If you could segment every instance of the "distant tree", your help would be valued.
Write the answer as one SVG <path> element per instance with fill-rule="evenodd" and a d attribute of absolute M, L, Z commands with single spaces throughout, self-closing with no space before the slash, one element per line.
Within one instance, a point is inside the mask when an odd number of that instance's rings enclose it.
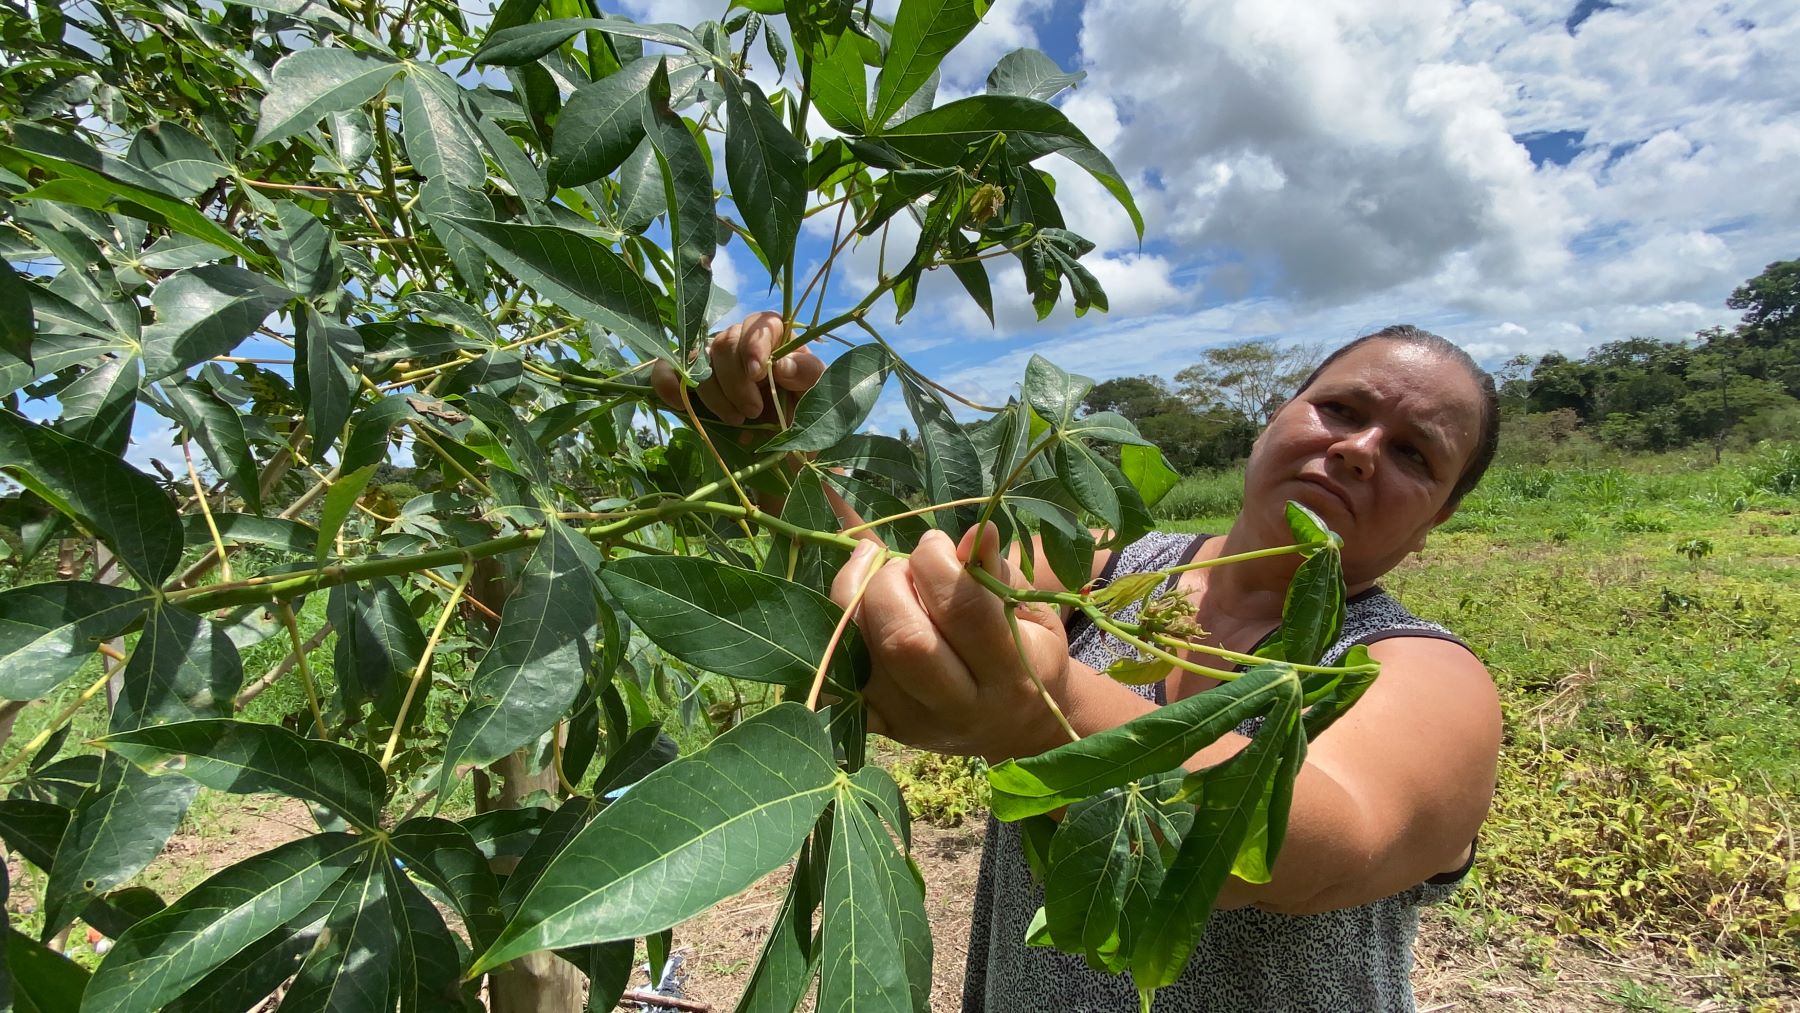
<path fill-rule="evenodd" d="M 1800 259 L 1770 263 L 1761 274 L 1747 281 L 1733 292 L 1726 302 L 1728 308 L 1745 311 L 1742 320 L 1745 326 L 1761 330 L 1779 332 L 1800 328 Z"/>
<path fill-rule="evenodd" d="M 1530 412 L 1537 413 L 1569 409 L 1585 420 L 1592 418 L 1591 388 L 1591 374 L 1586 362 L 1571 359 L 1559 352 L 1550 352 L 1539 358 L 1528 384 L 1528 404 Z"/>
<path fill-rule="evenodd" d="M 1215 405 L 1199 410 L 1185 399 L 1172 393 L 1166 380 L 1151 374 L 1116 378 L 1099 383 L 1082 399 L 1084 412 L 1114 411 L 1134 421 L 1143 435 L 1157 444 L 1172 467 L 1180 471 L 1229 465 L 1246 455 L 1257 430 L 1255 424 L 1232 410 Z"/>
<path fill-rule="evenodd" d="M 1279 345 L 1265 338 L 1207 349 L 1201 361 L 1175 374 L 1179 394 L 1200 412 L 1216 404 L 1239 414 L 1261 428 L 1322 359 L 1322 349 L 1316 345 Z"/>
<path fill-rule="evenodd" d="M 1707 342 L 1708 348 L 1730 357 L 1733 368 L 1747 376 L 1777 382 L 1789 396 L 1800 398 L 1800 259 L 1772 263 L 1760 274 L 1735 290 L 1727 300 L 1727 307 L 1744 311 L 1741 325 L 1733 331 L 1712 336 Z"/>

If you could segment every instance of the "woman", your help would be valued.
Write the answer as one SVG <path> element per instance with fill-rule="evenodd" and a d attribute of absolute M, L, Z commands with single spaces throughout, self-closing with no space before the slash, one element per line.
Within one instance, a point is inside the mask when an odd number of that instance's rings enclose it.
<path fill-rule="evenodd" d="M 1345 541 L 1343 564 L 1350 598 L 1344 631 L 1327 661 L 1361 642 L 1383 671 L 1355 708 L 1312 743 L 1296 785 L 1285 845 L 1266 885 L 1229 879 L 1207 930 L 1178 983 L 1158 993 L 1154 1010 L 1411 1010 L 1410 955 L 1419 906 L 1447 895 L 1472 861 L 1474 836 L 1491 798 L 1501 731 L 1498 697 L 1481 662 L 1447 630 L 1413 617 L 1374 583 L 1448 518 L 1491 461 L 1498 435 L 1493 381 L 1453 344 L 1415 328 L 1396 326 L 1357 340 L 1329 357 L 1259 435 L 1246 467 L 1243 510 L 1228 532 L 1218 538 L 1153 534 L 1113 554 L 1096 554 L 1096 580 L 1290 542 L 1283 505 L 1293 499 L 1316 511 Z M 934 531 L 907 560 L 892 560 L 870 575 L 876 546 L 863 545 L 837 576 L 832 594 L 842 605 L 867 583 L 855 616 L 873 659 L 867 695 L 873 729 L 919 747 L 998 760 L 1037 754 L 1067 740 L 1039 699 L 1024 665 L 1030 663 L 1080 734 L 1098 732 L 1216 684 L 1180 671 L 1155 687 L 1124 687 L 1099 672 L 1127 649 L 1091 627 L 1044 610 L 1020 610 L 1025 661 L 1016 649 L 1000 602 L 966 574 L 974 533 L 956 543 Z M 990 821 L 970 941 L 964 1011 L 1123 1011 L 1137 1008 L 1130 979 L 1093 972 L 1078 957 L 1024 945 L 1025 929 L 1043 894 L 1030 878 L 1015 827 Z M 1211 644 L 1246 653 L 1276 630 L 1297 557 L 1189 571 L 1177 578 Z M 753 316 L 729 351 L 749 358 L 726 376 L 757 374 L 779 322 Z M 1246 745 L 1248 725 L 1189 759 L 1190 770 L 1220 762 Z M 1015 565 L 998 557 L 992 534 L 980 540 L 980 566 L 1020 584 Z M 742 391 L 720 390 L 713 395 L 754 418 Z M 1038 562 L 1039 587 L 1054 587 L 1051 567 Z"/>

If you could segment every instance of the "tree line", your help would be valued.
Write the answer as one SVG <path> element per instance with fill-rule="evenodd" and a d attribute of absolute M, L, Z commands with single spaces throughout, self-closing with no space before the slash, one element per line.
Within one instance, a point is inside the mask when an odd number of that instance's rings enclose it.
<path fill-rule="evenodd" d="M 1528 439 L 1536 433 L 1558 441 L 1580 431 L 1621 450 L 1665 450 L 1741 436 L 1752 441 L 1800 430 L 1800 259 L 1776 262 L 1732 292 L 1725 305 L 1744 312 L 1737 326 L 1708 328 L 1687 339 L 1631 337 L 1602 344 L 1580 358 L 1557 352 L 1511 358 L 1495 374 L 1508 424 L 1502 430 Z M 1172 381 L 1156 375 L 1123 376 L 1098 383 L 1082 402 L 1086 412 L 1113 411 L 1130 418 L 1178 471 L 1225 467 L 1245 458 L 1258 431 L 1322 359 L 1322 345 L 1281 345 L 1269 339 L 1256 339 L 1205 350 L 1201 360 L 1177 372 Z"/>

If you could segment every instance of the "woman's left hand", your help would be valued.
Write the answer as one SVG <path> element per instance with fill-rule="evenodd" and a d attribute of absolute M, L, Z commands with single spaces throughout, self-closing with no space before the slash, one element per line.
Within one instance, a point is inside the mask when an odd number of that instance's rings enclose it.
<path fill-rule="evenodd" d="M 880 545 L 865 541 L 833 580 L 832 599 L 848 609 L 859 588 L 867 586 L 853 616 L 872 657 L 872 676 L 864 692 L 873 731 L 917 747 L 945 753 L 983 756 L 990 761 L 1035 754 L 1062 741 L 1061 733 L 1026 669 L 1028 663 L 1054 697 L 1070 674 L 1066 634 L 1056 611 L 1041 605 L 1020 605 L 1016 610 L 1023 660 L 1006 617 L 1008 605 L 964 570 L 977 535 L 974 528 L 957 543 L 940 531 L 927 532 L 908 559 L 891 559 L 871 574 Z M 1014 567 L 1000 555 L 996 528 L 987 524 L 980 540 L 980 566 L 1014 587 L 1027 587 Z"/>

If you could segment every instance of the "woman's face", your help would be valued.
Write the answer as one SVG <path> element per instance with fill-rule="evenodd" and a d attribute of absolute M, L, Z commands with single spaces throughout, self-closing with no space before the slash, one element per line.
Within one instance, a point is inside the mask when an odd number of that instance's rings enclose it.
<path fill-rule="evenodd" d="M 1277 413 L 1255 443 L 1246 471 L 1246 520 L 1268 530 L 1259 532 L 1273 545 L 1289 540 L 1282 506 L 1290 498 L 1312 509 L 1345 540 L 1345 578 L 1350 585 L 1375 580 L 1424 543 L 1426 533 L 1449 516 L 1448 497 L 1473 454 L 1478 438 L 1482 397 L 1474 379 L 1457 363 L 1428 349 L 1395 341 L 1373 340 L 1346 353 Z"/>

